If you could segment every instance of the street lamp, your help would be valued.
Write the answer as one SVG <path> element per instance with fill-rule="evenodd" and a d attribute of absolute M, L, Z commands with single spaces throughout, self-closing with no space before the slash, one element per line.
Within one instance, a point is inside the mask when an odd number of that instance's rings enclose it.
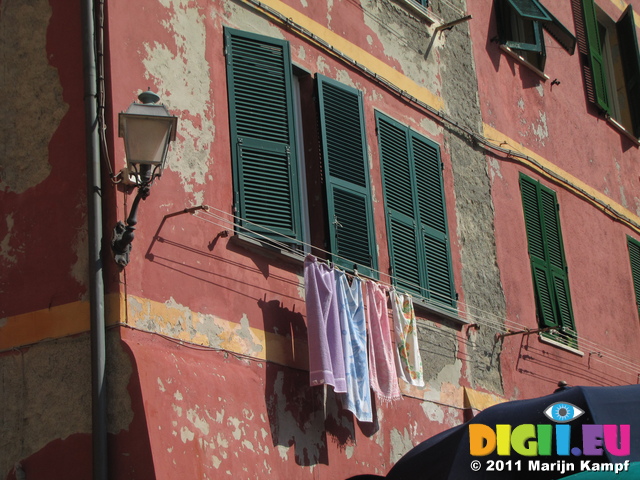
<path fill-rule="evenodd" d="M 144 200 L 150 195 L 150 188 L 155 178 L 160 177 L 165 166 L 169 143 L 176 139 L 177 117 L 170 114 L 165 106 L 157 103 L 161 97 L 149 90 L 140 94 L 138 98 L 141 103 L 133 102 L 126 111 L 119 114 L 119 137 L 124 138 L 127 168 L 125 173 L 134 184 L 138 190 L 125 225 L 120 220 L 114 229 L 111 245 L 116 263 L 124 267 L 128 264 L 137 218 L 137 212 L 140 200 Z"/>

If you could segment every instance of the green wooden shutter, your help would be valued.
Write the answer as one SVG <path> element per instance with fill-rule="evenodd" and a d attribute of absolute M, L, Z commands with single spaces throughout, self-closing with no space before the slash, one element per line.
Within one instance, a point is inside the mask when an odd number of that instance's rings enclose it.
<path fill-rule="evenodd" d="M 362 94 L 357 90 L 318 74 L 317 78 L 322 148 L 324 163 L 331 250 L 335 264 L 351 269 L 356 264 L 359 271 L 367 275 L 377 277 L 377 259 L 368 163 Z"/>
<path fill-rule="evenodd" d="M 520 16 L 534 20 L 551 21 L 551 17 L 548 14 L 546 9 L 536 0 L 507 0 Z"/>
<path fill-rule="evenodd" d="M 590 99 L 598 106 L 607 113 L 611 111 L 608 98 L 608 89 L 606 77 L 606 68 L 604 63 L 595 4 L 593 0 L 582 0 L 582 4 L 590 67 L 591 78 L 587 78 L 587 88 Z"/>
<path fill-rule="evenodd" d="M 437 145 L 395 121 L 377 112 L 377 125 L 381 162 L 388 238 L 393 275 L 396 286 L 403 290 L 446 305 L 455 306 L 455 293 L 451 263 L 440 153 Z"/>
<path fill-rule="evenodd" d="M 426 266 L 426 285 L 429 298 L 436 301 L 454 306 L 456 302 L 450 254 L 443 180 L 443 172 L 439 148 L 436 144 L 410 130 L 409 134 L 411 151 L 414 167 L 413 177 L 418 201 L 418 220 L 421 230 Z"/>
<path fill-rule="evenodd" d="M 623 67 L 626 88 L 634 135 L 640 138 L 640 55 L 633 9 L 630 4 L 617 23 L 617 29 L 621 60 Z"/>
<path fill-rule="evenodd" d="M 628 247 L 634 288 L 636 305 L 640 314 L 640 243 L 628 236 Z"/>
<path fill-rule="evenodd" d="M 575 336 L 567 269 L 558 212 L 558 207 L 555 192 L 528 177 L 521 175 L 520 182 L 530 258 L 539 319 L 542 326 L 551 327 L 561 327 L 565 335 L 564 340 L 570 343 Z"/>
<path fill-rule="evenodd" d="M 296 157 L 292 94 L 292 76 L 289 46 L 288 42 L 225 28 L 225 38 L 227 61 L 227 73 L 235 196 L 234 203 L 240 229 L 239 233 L 262 235 L 278 241 L 291 242 L 288 236 L 301 241 L 298 174 Z"/>
<path fill-rule="evenodd" d="M 568 271 L 564 253 L 558 208 L 555 192 L 541 185 L 539 185 L 543 214 L 545 238 L 546 238 L 549 270 L 551 278 L 554 297 L 557 310 L 557 322 L 565 331 L 569 331 L 573 330 L 573 317 L 569 290 Z"/>
<path fill-rule="evenodd" d="M 426 296 L 426 284 L 424 259 L 420 253 L 422 249 L 419 228 L 415 218 L 416 200 L 411 180 L 413 168 L 410 163 L 408 128 L 377 113 L 377 127 L 382 170 L 388 241 L 394 282 L 398 288 L 420 296 Z"/>

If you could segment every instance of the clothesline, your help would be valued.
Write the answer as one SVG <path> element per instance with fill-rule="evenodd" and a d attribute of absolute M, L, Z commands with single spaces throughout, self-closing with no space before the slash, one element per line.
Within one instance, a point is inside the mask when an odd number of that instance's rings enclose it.
<path fill-rule="evenodd" d="M 265 235 L 252 231 L 249 227 L 242 225 L 239 221 L 258 226 L 266 231 L 270 229 L 227 212 L 210 206 L 206 206 L 207 210 L 199 210 L 194 213 L 195 217 L 224 229 L 235 228 L 241 229 L 246 231 L 270 244 L 275 245 L 289 252 L 302 260 L 305 256 L 288 244 L 276 241 Z M 603 354 L 618 364 L 608 363 L 601 359 L 602 363 L 628 374 L 636 375 L 640 374 L 640 366 L 632 359 L 595 342 L 578 335 L 571 337 L 561 332 L 557 332 L 557 336 L 562 340 L 577 340 L 580 347 L 592 353 Z M 526 330 L 528 327 L 508 319 L 504 318 L 470 305 L 458 300 L 458 305 L 466 307 L 464 311 L 457 309 L 461 317 L 478 325 L 487 327 L 499 333 L 508 333 L 514 330 Z M 308 243 L 291 238 L 292 243 L 300 244 L 331 256 L 332 253 Z M 376 272 L 387 277 L 392 281 L 395 280 L 394 276 L 378 271 Z M 390 283 L 383 282 L 378 280 L 378 282 L 390 288 L 396 288 Z M 224 223 L 220 224 L 203 217 L 202 214 Z M 631 371 L 619 368 L 619 364 L 631 369 Z M 211 210 L 218 212 L 224 216 L 212 212 Z M 335 259 L 340 257 L 333 255 Z"/>

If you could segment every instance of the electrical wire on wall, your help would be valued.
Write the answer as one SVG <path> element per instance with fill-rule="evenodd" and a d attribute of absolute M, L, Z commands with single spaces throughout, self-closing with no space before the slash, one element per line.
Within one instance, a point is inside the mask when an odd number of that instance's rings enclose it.
<path fill-rule="evenodd" d="M 300 244 L 332 257 L 352 262 L 351 260 L 340 257 L 314 245 L 290 237 L 291 243 L 275 242 L 266 235 L 251 231 L 247 224 L 259 226 L 262 231 L 270 231 L 269 228 L 241 218 L 230 213 L 210 206 L 204 206 L 193 213 L 194 217 L 223 229 L 228 230 L 251 232 L 251 236 L 260 238 L 268 244 L 276 246 L 301 261 L 305 258 L 299 251 L 292 247 L 292 244 Z M 603 363 L 619 371 L 632 375 L 637 375 L 640 370 L 640 364 L 635 363 L 633 359 L 618 352 L 606 347 L 595 341 L 588 339 L 581 335 L 570 335 L 557 331 L 556 336 L 562 341 L 568 342 L 577 341 L 580 348 L 590 352 L 596 351 L 601 354 L 600 358 Z M 518 330 L 527 331 L 531 328 L 507 318 L 503 318 L 462 301 L 456 302 L 462 309 L 458 310 L 458 315 L 464 322 L 491 329 L 498 335 L 511 333 Z M 374 272 L 387 279 L 387 281 L 374 280 L 392 289 L 395 282 L 395 277 L 384 272 L 373 270 Z M 429 299 L 414 295 L 414 297 L 426 304 L 433 304 Z M 446 300 L 454 300 L 450 298 Z"/>

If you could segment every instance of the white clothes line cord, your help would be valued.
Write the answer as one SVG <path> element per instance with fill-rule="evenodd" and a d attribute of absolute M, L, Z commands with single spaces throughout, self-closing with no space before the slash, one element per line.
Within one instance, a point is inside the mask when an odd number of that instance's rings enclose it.
<path fill-rule="evenodd" d="M 224 229 L 237 228 L 251 232 L 252 236 L 264 239 L 264 241 L 281 248 L 301 258 L 305 255 L 285 243 L 275 241 L 266 235 L 254 232 L 250 228 L 240 224 L 236 219 L 246 223 L 258 226 L 263 230 L 270 231 L 268 228 L 218 209 L 208 206 L 206 210 L 200 210 L 194 213 L 195 217 Z M 636 375 L 640 370 L 640 366 L 631 359 L 588 339 L 581 336 L 575 336 L 581 348 L 588 350 L 590 354 L 598 354 L 599 361 L 626 373 Z M 467 307 L 464 312 L 466 319 L 491 329 L 499 333 L 508 333 L 513 330 L 529 330 L 526 326 L 458 301 L 460 305 Z M 327 251 L 308 243 L 291 238 L 292 243 L 302 244 L 322 253 L 331 254 Z M 622 370 L 616 365 L 608 364 L 600 355 L 613 359 L 620 365 L 631 368 L 632 371 Z M 572 338 L 561 332 L 557 332 L 558 337 L 568 340 Z M 219 223 L 204 218 L 202 214 L 224 223 Z M 378 271 L 382 275 L 394 280 L 394 276 Z M 469 313 L 469 307 L 483 315 Z M 380 283 L 391 288 L 393 285 L 378 281 Z M 219 211 L 223 216 L 213 213 L 209 210 Z"/>

